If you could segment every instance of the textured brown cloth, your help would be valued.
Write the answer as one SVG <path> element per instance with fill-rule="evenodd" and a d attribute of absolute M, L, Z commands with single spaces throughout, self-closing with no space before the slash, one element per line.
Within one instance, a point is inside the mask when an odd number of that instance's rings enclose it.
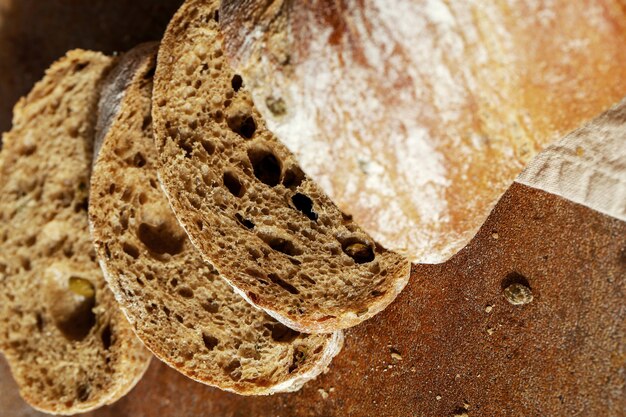
<path fill-rule="evenodd" d="M 542 191 L 514 183 L 471 244 L 444 265 L 414 266 L 411 280 L 406 289 L 387 310 L 346 333 L 346 345 L 326 373 L 296 393 L 253 398 L 240 397 L 195 383 L 156 361 L 138 386 L 117 404 L 89 414 L 95 416 L 239 416 L 243 417 L 352 416 L 563 416 L 567 415 L 620 417 L 626 409 L 626 384 L 624 370 L 626 351 L 626 223 Z M 17 395 L 5 366 L 0 367 L 0 409 L 12 416 L 37 416 L 36 412 L 28 410 Z M 503 287 L 515 282 L 529 285 L 534 299 L 526 305 L 511 305 L 503 295 Z"/>

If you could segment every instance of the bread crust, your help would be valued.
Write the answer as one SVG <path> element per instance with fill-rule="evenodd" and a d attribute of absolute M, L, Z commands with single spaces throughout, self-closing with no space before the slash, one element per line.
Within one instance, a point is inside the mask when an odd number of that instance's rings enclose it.
<path fill-rule="evenodd" d="M 131 389 L 147 369 L 151 356 L 134 334 L 103 279 L 88 232 L 87 201 L 97 102 L 102 81 L 115 60 L 95 52 L 74 50 L 53 64 L 44 77 L 15 107 L 12 131 L 4 135 L 4 147 L 0 157 L 0 233 L 3 237 L 0 241 L 0 347 L 7 359 L 24 399 L 37 409 L 56 414 L 72 414 L 88 411 L 117 400 Z"/>
<path fill-rule="evenodd" d="M 99 259 L 107 281 L 138 336 L 155 355 L 173 368 L 196 381 L 243 395 L 263 395 L 296 390 L 325 370 L 342 346 L 343 336 L 341 332 L 324 335 L 306 335 L 290 331 L 237 295 L 212 266 L 204 262 L 179 225 L 157 181 L 156 168 L 157 157 L 151 124 L 152 78 L 156 64 L 157 44 L 140 45 L 122 56 L 117 68 L 106 80 L 100 103 L 100 151 L 97 157 L 92 178 L 89 213 L 91 230 Z"/>
<path fill-rule="evenodd" d="M 236 70 L 241 72 L 269 129 L 294 152 L 304 171 L 320 184 L 325 192 L 383 246 L 407 255 L 413 262 L 436 263 L 445 261 L 470 241 L 496 202 L 529 160 L 547 145 L 622 98 L 626 90 L 625 50 L 621 47 L 626 41 L 626 13 L 618 0 L 591 2 L 584 7 L 568 1 L 483 3 L 402 0 L 391 3 L 380 0 L 309 1 L 276 1 L 224 0 L 220 13 L 226 52 Z"/>
<path fill-rule="evenodd" d="M 156 141 L 160 156 L 159 176 L 175 214 L 204 258 L 215 265 L 227 281 L 251 303 L 261 308 L 293 329 L 304 332 L 329 332 L 353 326 L 377 314 L 392 302 L 408 281 L 410 265 L 406 259 L 381 247 L 335 206 L 313 181 L 303 175 L 291 153 L 266 130 L 263 120 L 253 106 L 244 81 L 227 66 L 223 57 L 217 17 L 217 1 L 193 0 L 186 2 L 172 20 L 161 45 L 155 79 L 153 115 Z M 364 258 L 350 250 L 363 249 Z"/>

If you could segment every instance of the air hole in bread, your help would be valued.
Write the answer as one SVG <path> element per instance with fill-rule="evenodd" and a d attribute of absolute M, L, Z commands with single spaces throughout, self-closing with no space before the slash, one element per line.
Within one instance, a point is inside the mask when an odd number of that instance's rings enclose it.
<path fill-rule="evenodd" d="M 162 310 L 166 316 L 166 317 L 170 317 L 171 313 L 171 311 L 167 306 L 163 305 L 162 308 Z"/>
<path fill-rule="evenodd" d="M 112 344 L 112 334 L 110 325 L 107 325 L 102 331 L 101 335 L 101 339 L 103 346 L 105 350 L 109 350 Z"/>
<path fill-rule="evenodd" d="M 36 319 L 36 327 L 39 332 L 42 332 L 44 327 L 44 322 L 43 315 L 39 312 L 37 312 L 35 317 Z"/>
<path fill-rule="evenodd" d="M 115 183 L 111 183 L 109 186 L 109 187 L 108 191 L 110 195 L 113 195 L 115 193 L 116 189 L 116 185 Z"/>
<path fill-rule="evenodd" d="M 156 226 L 145 223 L 141 223 L 136 234 L 140 240 L 146 247 L 149 251 L 158 254 L 166 254 L 175 255 L 181 253 L 183 249 L 185 239 L 185 235 L 176 230 L 172 230 L 173 228 L 167 221 Z"/>
<path fill-rule="evenodd" d="M 291 329 L 281 323 L 275 322 L 277 323 L 267 323 L 263 326 L 268 329 L 271 333 L 271 337 L 275 342 L 284 343 L 290 343 L 294 341 L 301 333 Z"/>
<path fill-rule="evenodd" d="M 293 204 L 295 208 L 306 216 L 311 220 L 315 221 L 318 219 L 318 215 L 313 210 L 313 201 L 307 196 L 301 193 L 296 193 L 291 199 Z"/>
<path fill-rule="evenodd" d="M 313 285 L 316 285 L 317 283 L 317 282 L 306 274 L 304 273 L 300 273 L 299 276 L 301 279 Z"/>
<path fill-rule="evenodd" d="M 179 147 L 185 152 L 185 158 L 189 158 L 192 156 L 193 152 L 193 148 L 192 144 L 189 143 L 181 140 L 179 143 Z"/>
<path fill-rule="evenodd" d="M 235 114 L 228 117 L 227 122 L 228 125 L 231 130 L 246 139 L 250 139 L 254 136 L 257 127 L 253 117 L 244 113 L 236 112 Z M 224 106 L 227 107 L 231 104 L 229 99 L 224 102 Z"/>
<path fill-rule="evenodd" d="M 30 259 L 25 257 L 21 257 L 20 260 L 21 267 L 26 271 L 30 271 L 31 269 L 32 268 Z"/>
<path fill-rule="evenodd" d="M 241 373 L 240 369 L 241 365 L 239 360 L 235 359 L 234 358 L 224 369 L 224 370 L 228 376 L 232 379 L 237 382 L 241 379 Z"/>
<path fill-rule="evenodd" d="M 75 72 L 79 72 L 88 67 L 89 65 L 89 63 L 87 62 L 80 62 L 75 65 L 74 70 Z"/>
<path fill-rule="evenodd" d="M 346 255 L 350 257 L 358 264 L 368 263 L 374 260 L 375 258 L 374 252 L 370 244 L 356 237 L 352 237 L 345 239 L 342 243 L 342 249 Z"/>
<path fill-rule="evenodd" d="M 82 402 L 86 401 L 89 397 L 90 393 L 90 388 L 88 384 L 80 384 L 77 388 L 76 395 L 76 399 L 77 397 L 78 401 Z"/>
<path fill-rule="evenodd" d="M 30 236 L 24 240 L 24 245 L 27 247 L 31 247 L 36 243 L 37 239 L 37 235 L 35 234 Z"/>
<path fill-rule="evenodd" d="M 232 77 L 231 82 L 232 89 L 236 92 L 238 92 L 242 86 L 243 85 L 243 81 L 241 76 L 237 74 L 236 74 Z"/>
<path fill-rule="evenodd" d="M 282 172 L 281 162 L 271 151 L 262 147 L 256 146 L 248 149 L 248 157 L 252 166 L 255 177 L 265 184 L 269 186 L 273 187 L 279 184 Z"/>
<path fill-rule="evenodd" d="M 378 290 L 374 290 L 370 292 L 371 296 L 377 298 L 382 296 L 387 292 Z"/>
<path fill-rule="evenodd" d="M 248 229 L 253 229 L 255 226 L 255 224 L 250 220 L 243 217 L 240 213 L 236 213 L 235 216 L 238 222 Z"/>
<path fill-rule="evenodd" d="M 247 293 L 248 300 L 249 299 L 252 303 L 257 304 L 258 304 L 260 300 L 260 298 L 256 293 L 249 291 Z"/>
<path fill-rule="evenodd" d="M 182 316 L 178 314 L 174 314 L 175 319 L 180 323 L 184 323 L 184 320 Z"/>
<path fill-rule="evenodd" d="M 219 304 L 216 303 L 211 301 L 207 301 L 209 302 L 202 303 L 201 305 L 203 309 L 209 313 L 214 314 L 218 312 L 219 310 Z"/>
<path fill-rule="evenodd" d="M 219 10 L 215 10 L 213 15 L 213 20 L 214 18 L 215 22 L 218 22 L 219 24 Z"/>
<path fill-rule="evenodd" d="M 274 250 L 290 256 L 297 256 L 302 254 L 302 250 L 295 246 L 295 245 L 289 238 L 285 237 L 278 236 L 270 233 L 265 232 L 261 232 L 258 236 L 272 249 Z"/>
<path fill-rule="evenodd" d="M 210 141 L 206 140 L 202 140 L 201 143 L 202 146 L 207 153 L 208 155 L 212 155 L 215 151 L 216 148 L 214 144 Z"/>
<path fill-rule="evenodd" d="M 138 152 L 134 155 L 133 160 L 133 165 L 137 167 L 141 167 L 145 166 L 146 162 L 146 160 L 142 153 Z"/>
<path fill-rule="evenodd" d="M 228 189 L 230 193 L 236 197 L 242 197 L 245 192 L 245 188 L 235 172 L 229 170 L 229 171 L 224 172 L 223 177 L 223 182 L 224 186 Z"/>
<path fill-rule="evenodd" d="M 219 344 L 219 340 L 216 337 L 206 334 L 203 333 L 202 337 L 205 347 L 210 351 L 211 351 Z"/>
<path fill-rule="evenodd" d="M 304 361 L 306 358 L 306 354 L 302 351 L 298 349 L 295 349 L 293 353 L 292 362 L 289 368 L 288 373 L 292 373 L 297 370 Z"/>
<path fill-rule="evenodd" d="M 283 184 L 285 187 L 294 189 L 301 185 L 305 178 L 303 171 L 297 166 L 293 166 L 288 169 L 285 172 L 283 180 Z"/>
<path fill-rule="evenodd" d="M 178 289 L 178 293 L 181 297 L 186 298 L 188 299 L 193 298 L 194 294 L 192 289 L 188 287 L 184 286 Z"/>
<path fill-rule="evenodd" d="M 279 276 L 273 273 L 269 273 L 268 277 L 274 284 L 278 285 L 282 288 L 288 292 L 292 294 L 297 295 L 300 293 L 299 290 L 289 283 L 280 278 Z"/>
<path fill-rule="evenodd" d="M 138 248 L 132 244 L 128 242 L 124 242 L 122 245 L 122 250 L 127 254 L 133 258 L 136 259 L 139 257 L 140 253 Z"/>
<path fill-rule="evenodd" d="M 152 120 L 151 115 L 148 115 L 143 118 L 142 126 L 142 130 L 144 131 L 148 129 L 148 127 L 152 124 Z"/>

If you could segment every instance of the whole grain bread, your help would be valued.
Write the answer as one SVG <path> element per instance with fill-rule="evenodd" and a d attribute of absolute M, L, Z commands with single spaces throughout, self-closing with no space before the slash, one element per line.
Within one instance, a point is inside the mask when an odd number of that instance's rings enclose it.
<path fill-rule="evenodd" d="M 99 137 L 102 141 L 92 176 L 89 211 L 91 229 L 99 259 L 107 281 L 138 336 L 160 359 L 187 376 L 197 381 L 240 394 L 270 394 L 276 392 L 296 390 L 323 371 L 341 348 L 343 337 L 341 331 L 331 334 L 307 335 L 289 329 L 262 311 L 251 306 L 235 292 L 210 264 L 204 262 L 177 221 L 158 183 L 156 168 L 157 154 L 154 142 L 151 123 L 152 77 L 156 62 L 157 44 L 149 44 L 138 47 L 122 56 L 116 71 L 107 78 L 100 103 Z"/>
<path fill-rule="evenodd" d="M 6 357 L 23 398 L 36 409 L 57 414 L 73 414 L 87 411 L 114 401 L 129 391 L 141 377 L 149 363 L 151 356 L 136 337 L 104 281 L 89 234 L 87 212 L 90 165 L 99 92 L 104 77 L 113 63 L 112 59 L 96 52 L 74 50 L 51 66 L 42 80 L 14 107 L 13 129 L 3 137 L 4 147 L 0 155 L 0 349 Z"/>
<path fill-rule="evenodd" d="M 196 247 L 247 300 L 294 329 L 307 332 L 328 332 L 358 324 L 384 309 L 406 285 L 409 274 L 409 264 L 406 259 L 379 246 L 347 216 L 343 215 L 314 182 L 305 176 L 292 155 L 265 127 L 263 120 L 254 107 L 243 79 L 230 68 L 222 53 L 218 19 L 218 2 L 214 0 L 190 0 L 183 5 L 170 23 L 160 49 L 154 89 L 153 112 L 156 140 L 160 156 L 159 175 L 174 211 Z"/>
<path fill-rule="evenodd" d="M 344 212 L 351 215 L 371 236 L 387 248 L 407 255 L 415 263 L 437 263 L 447 260 L 469 242 L 506 189 L 533 156 L 555 140 L 620 100 L 626 92 L 626 11 L 623 0 L 597 0 L 584 7 L 568 0 L 540 1 L 472 2 L 434 0 L 304 1 L 224 0 L 220 11 L 225 53 L 231 57 L 231 65 L 243 76 L 267 127 L 292 150 L 305 173 L 311 176 Z"/>

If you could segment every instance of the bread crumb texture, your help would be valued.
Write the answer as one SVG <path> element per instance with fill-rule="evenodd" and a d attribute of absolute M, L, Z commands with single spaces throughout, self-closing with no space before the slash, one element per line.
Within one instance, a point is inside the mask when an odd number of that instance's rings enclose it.
<path fill-rule="evenodd" d="M 210 264 L 206 263 L 190 242 L 171 209 L 158 181 L 156 167 L 157 155 L 152 132 L 151 107 L 156 48 L 144 47 L 124 55 L 118 73 L 128 78 L 127 84 L 109 76 L 101 102 L 100 115 L 109 113 L 105 109 L 120 92 L 107 86 L 118 86 L 125 89 L 117 112 L 104 137 L 93 172 L 89 212 L 93 236 L 106 279 L 141 340 L 161 359 L 187 376 L 201 382 L 240 394 L 266 394 L 299 389 L 303 383 L 321 373 L 341 347 L 343 338 L 341 333 L 310 335 L 291 330 L 261 310 L 254 308 L 238 295 Z"/>
<path fill-rule="evenodd" d="M 3 136 L 4 147 L 0 155 L 0 348 L 10 364 L 11 370 L 25 400 L 39 410 L 57 414 L 71 414 L 87 411 L 115 400 L 130 390 L 146 369 L 151 356 L 135 336 L 104 281 L 89 234 L 87 213 L 90 165 L 99 89 L 104 75 L 113 63 L 111 59 L 95 52 L 74 50 L 53 64 L 44 77 L 14 108 L 13 129 Z"/>
<path fill-rule="evenodd" d="M 348 217 L 342 213 L 302 171 L 289 151 L 268 131 L 247 90 L 245 80 L 231 69 L 222 52 L 222 40 L 219 30 L 218 1 L 192 0 L 185 4 L 170 24 L 161 48 L 155 81 L 153 117 L 155 121 L 156 142 L 160 155 L 159 174 L 175 212 L 199 250 L 243 296 L 289 326 L 299 331 L 327 332 L 355 325 L 384 309 L 403 288 L 409 277 L 409 261 L 379 246 Z"/>

